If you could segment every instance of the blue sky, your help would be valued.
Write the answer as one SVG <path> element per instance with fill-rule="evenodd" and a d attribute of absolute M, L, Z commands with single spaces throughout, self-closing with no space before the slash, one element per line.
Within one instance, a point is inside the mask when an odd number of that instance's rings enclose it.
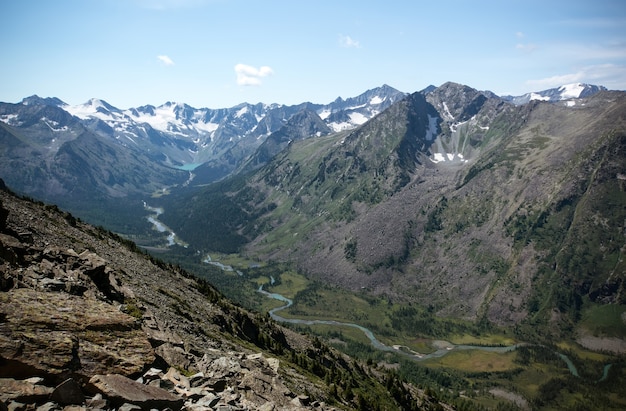
<path fill-rule="evenodd" d="M 295 104 L 305 101 L 328 103 L 337 97 L 352 97 L 385 83 L 404 92 L 416 92 L 427 86 L 453 81 L 500 94 L 523 94 L 577 81 L 603 85 L 610 89 L 626 90 L 626 3 L 621 0 L 582 0 L 416 1 L 318 0 L 314 1 L 180 0 L 0 0 L 2 51 L 0 65 L 0 101 L 17 102 L 26 96 L 59 97 L 70 105 L 80 104 L 95 96 L 123 109 L 148 104 L 159 105 L 167 101 L 184 102 L 194 107 L 227 108 L 242 102 Z"/>

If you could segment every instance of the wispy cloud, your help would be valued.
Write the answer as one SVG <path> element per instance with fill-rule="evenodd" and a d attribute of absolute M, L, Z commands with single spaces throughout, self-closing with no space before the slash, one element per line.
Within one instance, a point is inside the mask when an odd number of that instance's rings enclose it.
<path fill-rule="evenodd" d="M 519 43 L 515 45 L 516 49 L 520 50 L 524 52 L 529 53 L 537 49 L 539 47 L 535 44 L 529 43 L 525 44 L 521 43 Z"/>
<path fill-rule="evenodd" d="M 238 63 L 234 68 L 237 78 L 237 84 L 243 86 L 261 86 L 261 78 L 266 77 L 273 74 L 273 69 L 268 66 L 262 66 L 258 68 L 249 65 Z"/>
<path fill-rule="evenodd" d="M 165 55 L 158 55 L 157 58 L 160 61 L 165 65 L 167 66 L 171 66 L 175 64 L 174 62 L 169 56 Z"/>
<path fill-rule="evenodd" d="M 626 88 L 626 67 L 622 65 L 610 64 L 598 64 L 584 67 L 571 73 L 562 74 L 540 79 L 528 80 L 526 84 L 536 91 L 557 87 L 565 84 L 581 82 L 602 85 L 610 89 L 615 89 L 622 90 Z"/>
<path fill-rule="evenodd" d="M 361 48 L 360 42 L 359 41 L 354 39 L 347 35 L 340 35 L 339 38 L 339 43 L 341 47 L 348 48 Z"/>
<path fill-rule="evenodd" d="M 515 48 L 523 52 L 528 53 L 529 53 L 537 49 L 539 47 L 535 44 L 531 43 L 521 43 L 521 42 L 516 44 Z M 519 31 L 515 33 L 516 38 L 520 40 L 525 38 L 526 36 L 527 35 L 523 32 Z"/>

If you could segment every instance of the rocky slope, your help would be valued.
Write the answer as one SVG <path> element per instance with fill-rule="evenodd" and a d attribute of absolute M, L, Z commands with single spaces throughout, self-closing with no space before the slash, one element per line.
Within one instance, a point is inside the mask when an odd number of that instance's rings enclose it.
<path fill-rule="evenodd" d="M 57 208 L 20 199 L 0 189 L 0 409 L 73 409 L 78 406 L 89 409 L 286 410 L 351 408 L 370 403 L 389 409 L 440 406 L 435 399 L 425 398 L 417 389 L 392 379 L 387 374 L 357 363 L 319 343 L 274 324 L 267 316 L 249 313 L 227 301 L 212 287 L 177 268 L 155 260 L 137 251 L 134 245 L 106 231 L 85 224 Z M 396 399 L 382 384 L 383 378 L 395 387 Z"/>

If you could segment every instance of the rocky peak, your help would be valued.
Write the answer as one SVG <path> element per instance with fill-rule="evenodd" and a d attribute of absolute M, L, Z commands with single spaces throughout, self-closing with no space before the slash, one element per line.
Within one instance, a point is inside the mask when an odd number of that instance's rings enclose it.
<path fill-rule="evenodd" d="M 481 108 L 488 98 L 484 93 L 465 85 L 455 83 L 451 82 L 447 82 L 442 85 L 431 92 L 427 94 L 427 99 L 437 110 L 440 114 L 441 118 L 449 122 L 461 122 L 466 121 L 476 114 Z"/>
<path fill-rule="evenodd" d="M 54 97 L 50 97 L 42 98 L 37 95 L 33 95 L 22 99 L 21 104 L 26 105 L 46 105 L 60 107 L 66 104 L 58 98 Z"/>

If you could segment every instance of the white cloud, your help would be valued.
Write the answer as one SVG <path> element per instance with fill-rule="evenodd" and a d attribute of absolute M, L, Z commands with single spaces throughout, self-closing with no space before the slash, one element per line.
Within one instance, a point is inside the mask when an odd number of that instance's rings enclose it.
<path fill-rule="evenodd" d="M 361 46 L 359 41 L 353 39 L 349 36 L 340 35 L 339 38 L 339 43 L 341 47 L 348 48 L 360 48 Z"/>
<path fill-rule="evenodd" d="M 273 74 L 272 68 L 268 66 L 262 66 L 258 68 L 249 65 L 238 63 L 240 64 L 235 65 L 234 69 L 237 76 L 237 84 L 243 86 L 257 86 L 261 85 L 261 78 L 266 77 Z"/>
<path fill-rule="evenodd" d="M 521 39 L 522 38 L 526 37 L 525 36 L 525 34 L 523 32 L 519 31 L 517 32 L 516 33 L 516 37 Z"/>
<path fill-rule="evenodd" d="M 157 58 L 160 61 L 165 65 L 167 66 L 171 66 L 175 64 L 174 62 L 169 56 L 165 55 L 158 55 Z"/>
<path fill-rule="evenodd" d="M 533 91 L 538 91 L 561 86 L 561 85 L 580 82 L 604 86 L 609 89 L 620 90 L 626 89 L 626 67 L 622 65 L 608 64 L 602 64 L 584 67 L 575 72 L 539 79 L 529 80 L 525 83 L 531 87 Z"/>

